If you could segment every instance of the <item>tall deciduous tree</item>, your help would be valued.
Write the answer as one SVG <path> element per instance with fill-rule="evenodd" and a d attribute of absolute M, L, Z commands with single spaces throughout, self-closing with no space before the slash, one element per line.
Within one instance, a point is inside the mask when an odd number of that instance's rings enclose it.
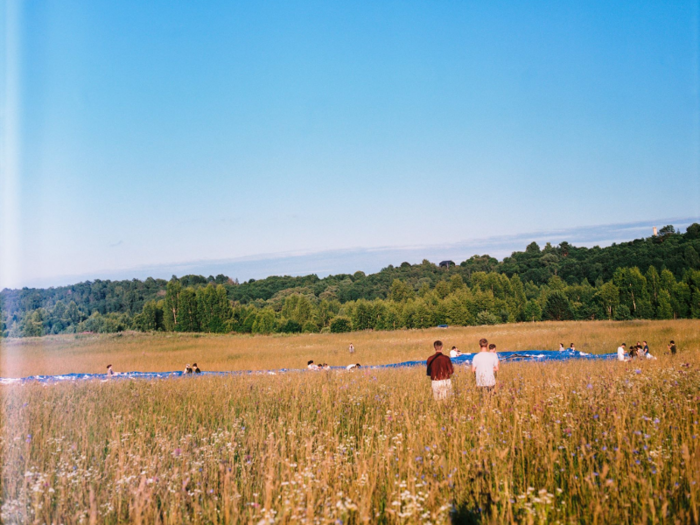
<path fill-rule="evenodd" d="M 179 281 L 174 276 L 168 283 L 166 289 L 166 294 L 164 302 L 164 320 L 165 330 L 172 331 L 178 330 L 179 315 L 180 309 L 180 295 L 182 291 L 182 287 Z"/>

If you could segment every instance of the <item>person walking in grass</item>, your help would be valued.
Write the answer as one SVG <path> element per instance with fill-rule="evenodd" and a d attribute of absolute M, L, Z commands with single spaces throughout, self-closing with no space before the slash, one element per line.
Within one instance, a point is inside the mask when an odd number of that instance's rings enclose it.
<path fill-rule="evenodd" d="M 496 385 L 496 373 L 499 369 L 499 362 L 497 354 L 489 351 L 489 345 L 487 339 L 483 338 L 479 341 L 480 351 L 473 359 L 471 369 L 474 374 L 475 372 L 476 384 L 483 391 L 492 391 Z"/>
<path fill-rule="evenodd" d="M 352 342 L 351 342 L 348 348 L 350 354 L 353 354 L 355 352 L 355 348 Z"/>
<path fill-rule="evenodd" d="M 444 400 L 450 398 L 453 394 L 451 378 L 454 372 L 453 366 L 450 358 L 442 353 L 443 344 L 439 340 L 434 342 L 434 347 L 435 353 L 427 359 L 427 374 L 431 379 L 433 396 L 435 400 Z"/>

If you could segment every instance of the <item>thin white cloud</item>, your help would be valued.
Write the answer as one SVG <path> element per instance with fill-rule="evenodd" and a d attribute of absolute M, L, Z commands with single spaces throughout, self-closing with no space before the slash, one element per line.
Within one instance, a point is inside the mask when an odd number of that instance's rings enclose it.
<path fill-rule="evenodd" d="M 460 262 L 474 255 L 488 254 L 499 259 L 509 255 L 514 251 L 521 251 L 533 240 L 542 246 L 548 241 L 555 245 L 565 241 L 580 246 L 603 246 L 650 236 L 654 226 L 659 227 L 669 224 L 683 230 L 691 223 L 700 221 L 700 217 L 690 218 L 680 218 L 619 224 L 611 224 L 535 232 L 506 236 L 497 236 L 473 239 L 451 244 L 399 246 L 372 248 L 354 248 L 313 252 L 292 252 L 263 254 L 229 259 L 191 261 L 98 271 L 91 274 L 59 276 L 31 281 L 26 286 L 58 286 L 88 280 L 103 279 L 144 279 L 148 277 L 169 279 L 173 275 L 200 274 L 205 276 L 223 274 L 242 282 L 252 278 L 259 279 L 274 275 L 299 275 L 316 274 L 321 277 L 341 273 L 353 273 L 360 270 L 370 274 L 390 265 L 398 265 L 403 262 L 418 263 L 425 259 L 436 262 L 448 259 Z"/>

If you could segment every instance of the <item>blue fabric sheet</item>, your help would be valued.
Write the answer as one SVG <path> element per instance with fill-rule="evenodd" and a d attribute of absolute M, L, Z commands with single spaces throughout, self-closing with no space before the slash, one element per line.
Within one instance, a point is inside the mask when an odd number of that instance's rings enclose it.
<path fill-rule="evenodd" d="M 31 381 L 45 383 L 88 380 L 103 380 L 128 379 L 132 380 L 143 379 L 159 379 L 187 377 L 241 375 L 274 375 L 293 372 L 316 372 L 305 369 L 281 369 L 277 370 L 243 371 L 205 372 L 198 374 L 186 375 L 183 371 L 163 372 L 130 372 L 118 373 L 111 377 L 104 374 L 74 374 L 29 376 L 24 378 L 0 378 L 0 384 L 11 384 L 22 383 Z M 582 352 L 568 350 L 564 352 L 540 350 L 529 350 L 531 351 L 499 352 L 498 356 L 501 363 L 516 362 L 533 362 L 564 361 L 574 359 L 599 360 L 611 360 L 617 357 L 616 353 L 604 354 L 590 354 Z M 381 365 L 362 366 L 361 369 L 381 369 L 420 366 L 426 366 L 426 359 Z M 470 365 L 475 353 L 452 358 L 452 362 L 456 365 Z M 345 370 L 345 367 L 331 367 L 332 370 Z"/>

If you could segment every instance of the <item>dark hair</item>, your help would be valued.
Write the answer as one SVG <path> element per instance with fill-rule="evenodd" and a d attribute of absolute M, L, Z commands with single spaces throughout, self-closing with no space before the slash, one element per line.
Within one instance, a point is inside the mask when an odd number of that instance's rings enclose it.
<path fill-rule="evenodd" d="M 494 344 L 490 344 L 489 347 L 490 351 L 491 349 L 495 349 L 496 347 L 496 345 Z"/>
<path fill-rule="evenodd" d="M 193 367 L 196 367 L 197 365 L 196 361 L 195 363 L 192 364 Z"/>
<path fill-rule="evenodd" d="M 110 364 L 109 365 L 108 364 L 106 368 L 109 368 L 113 366 Z"/>
<path fill-rule="evenodd" d="M 570 345 L 570 347 L 573 347 L 574 345 L 573 341 Z"/>
<path fill-rule="evenodd" d="M 361 366 L 360 363 L 356 363 L 356 367 L 360 367 Z"/>
<path fill-rule="evenodd" d="M 436 349 L 441 348 L 443 347 L 443 343 L 439 340 L 436 340 L 434 343 L 434 348 Z"/>
<path fill-rule="evenodd" d="M 456 349 L 456 346 L 453 346 L 452 349 Z"/>
<path fill-rule="evenodd" d="M 486 338 L 481 338 L 479 342 L 480 347 L 486 347 L 488 346 L 488 342 Z"/>
<path fill-rule="evenodd" d="M 307 364 L 308 365 L 313 363 L 313 360 L 309 360 Z"/>
<path fill-rule="evenodd" d="M 671 339 L 670 344 L 674 344 L 676 343 L 672 340 Z"/>
<path fill-rule="evenodd" d="M 622 346 L 626 346 L 626 343 L 623 342 L 621 345 Z"/>

